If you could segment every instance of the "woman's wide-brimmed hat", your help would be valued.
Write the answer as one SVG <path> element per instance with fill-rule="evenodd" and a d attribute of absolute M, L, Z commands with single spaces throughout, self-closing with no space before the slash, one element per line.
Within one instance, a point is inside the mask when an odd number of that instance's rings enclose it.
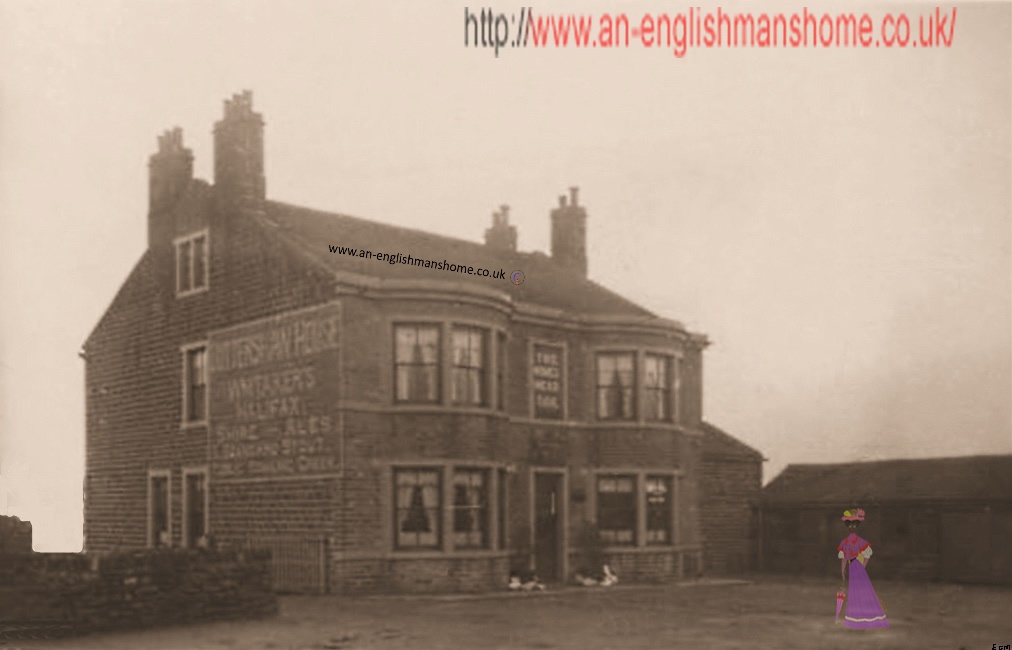
<path fill-rule="evenodd" d="M 863 509 L 852 509 L 846 510 L 843 514 L 842 521 L 864 521 L 865 517 L 865 513 Z"/>

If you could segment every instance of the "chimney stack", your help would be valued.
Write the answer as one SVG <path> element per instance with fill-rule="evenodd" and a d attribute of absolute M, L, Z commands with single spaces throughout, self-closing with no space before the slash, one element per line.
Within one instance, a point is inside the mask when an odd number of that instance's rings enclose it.
<path fill-rule="evenodd" d="M 559 265 L 572 271 L 583 277 L 587 277 L 586 234 L 586 222 L 587 216 L 585 208 L 579 204 L 578 187 L 569 187 L 569 199 L 564 195 L 560 195 L 558 207 L 551 212 L 551 256 Z"/>
<path fill-rule="evenodd" d="M 158 216 L 171 209 L 185 192 L 193 179 L 193 165 L 194 157 L 191 150 L 184 147 L 182 128 L 176 127 L 165 132 L 157 138 L 157 151 L 149 157 L 149 216 L 148 231 L 149 247 L 157 238 L 155 231 L 160 231 L 161 222 L 166 219 Z"/>
<path fill-rule="evenodd" d="M 252 110 L 252 91 L 246 90 L 225 100 L 223 119 L 216 123 L 214 129 L 214 180 L 216 191 L 226 202 L 248 207 L 256 206 L 265 199 L 264 150 L 263 145 L 264 123 L 262 116 Z"/>
<path fill-rule="evenodd" d="M 516 227 L 509 224 L 509 205 L 503 204 L 500 209 L 492 214 L 493 220 L 492 227 L 485 230 L 485 240 L 486 246 L 507 252 L 516 252 L 517 248 L 517 231 Z"/>

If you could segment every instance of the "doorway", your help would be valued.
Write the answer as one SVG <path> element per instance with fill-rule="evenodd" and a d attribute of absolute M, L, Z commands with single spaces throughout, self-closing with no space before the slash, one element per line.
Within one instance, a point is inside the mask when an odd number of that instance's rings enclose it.
<path fill-rule="evenodd" d="M 564 578 L 565 564 L 563 554 L 565 546 L 563 536 L 565 518 L 564 481 L 564 473 L 556 471 L 536 471 L 534 475 L 534 555 L 535 571 L 542 582 L 557 582 Z"/>

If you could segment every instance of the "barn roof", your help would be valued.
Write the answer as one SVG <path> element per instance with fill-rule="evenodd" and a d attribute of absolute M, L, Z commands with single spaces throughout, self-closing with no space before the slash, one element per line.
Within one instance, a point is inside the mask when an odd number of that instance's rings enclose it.
<path fill-rule="evenodd" d="M 789 465 L 763 489 L 763 500 L 770 504 L 825 504 L 903 501 L 1012 501 L 1012 455 L 999 455 L 890 460 L 829 464 L 805 464 Z"/>

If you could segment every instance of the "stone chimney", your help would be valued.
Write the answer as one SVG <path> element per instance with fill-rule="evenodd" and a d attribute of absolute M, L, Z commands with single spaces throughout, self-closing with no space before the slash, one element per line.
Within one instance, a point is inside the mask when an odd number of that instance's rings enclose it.
<path fill-rule="evenodd" d="M 263 143 L 264 123 L 262 116 L 252 109 L 252 91 L 246 90 L 224 101 L 224 117 L 214 126 L 214 181 L 216 192 L 226 202 L 247 206 L 256 205 L 265 199 L 264 153 Z"/>
<path fill-rule="evenodd" d="M 517 248 L 517 231 L 516 227 L 509 224 L 509 205 L 501 205 L 499 211 L 492 213 L 493 220 L 492 227 L 485 230 L 485 244 L 490 247 L 509 252 L 516 252 Z"/>
<path fill-rule="evenodd" d="M 559 196 L 559 206 L 551 211 L 551 256 L 561 266 L 569 269 L 583 277 L 587 277 L 586 234 L 586 210 L 578 202 L 578 187 L 571 187 L 568 202 L 565 195 Z"/>
<path fill-rule="evenodd" d="M 170 208 L 186 189 L 193 178 L 193 152 L 183 146 L 183 133 L 181 128 L 176 127 L 166 131 L 158 137 L 158 151 L 149 157 L 149 211 L 155 212 Z"/>
<path fill-rule="evenodd" d="M 184 193 L 193 179 L 193 163 L 194 157 L 192 151 L 183 145 L 183 133 L 181 128 L 176 127 L 159 135 L 157 143 L 158 149 L 149 159 L 149 220 L 148 231 L 149 247 L 157 237 L 156 233 L 160 231 L 160 222 L 166 220 L 159 216 L 173 207 Z"/>

